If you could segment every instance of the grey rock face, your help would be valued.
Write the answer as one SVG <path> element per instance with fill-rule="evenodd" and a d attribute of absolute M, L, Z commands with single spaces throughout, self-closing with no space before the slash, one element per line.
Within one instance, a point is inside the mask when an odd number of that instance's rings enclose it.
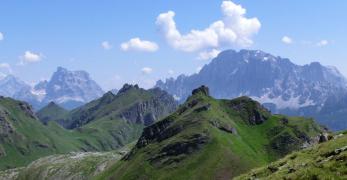
<path fill-rule="evenodd" d="M 152 124 L 160 118 L 164 116 L 169 114 L 175 110 L 177 106 L 177 104 L 173 98 L 172 97 L 172 96 L 163 91 L 159 89 L 149 89 L 151 90 L 147 90 L 153 94 L 153 98 L 152 98 L 148 100 L 137 103 L 125 110 L 125 111 L 121 112 L 120 117 L 130 122 L 143 124 L 147 126 Z M 138 89 L 139 87 L 136 85 L 132 87 Z M 118 93 L 122 93 L 121 89 Z"/>
<path fill-rule="evenodd" d="M 271 55 L 261 51 L 242 50 L 238 52 L 230 50 L 221 53 L 209 64 L 204 66 L 200 72 L 191 76 L 186 76 L 182 75 L 175 79 L 168 79 L 164 82 L 159 80 L 155 86 L 179 97 L 183 102 L 192 90 L 201 85 L 205 85 L 209 87 L 211 91 L 211 95 L 217 98 L 232 98 L 244 95 L 255 97 L 263 103 L 274 103 L 279 109 L 286 108 L 296 108 L 318 104 L 325 100 L 329 93 L 338 91 L 346 88 L 346 80 L 335 68 L 325 67 L 316 62 L 307 65 L 301 66 L 294 64 L 287 59 Z"/>
<path fill-rule="evenodd" d="M 59 66 L 57 70 L 53 75 L 51 79 L 46 86 L 46 95 L 44 101 L 47 102 L 53 101 L 59 104 L 67 104 L 67 102 L 74 102 L 78 103 L 83 104 L 97 98 L 102 96 L 104 92 L 97 84 L 96 82 L 92 80 L 87 72 L 83 71 L 69 71 Z"/>

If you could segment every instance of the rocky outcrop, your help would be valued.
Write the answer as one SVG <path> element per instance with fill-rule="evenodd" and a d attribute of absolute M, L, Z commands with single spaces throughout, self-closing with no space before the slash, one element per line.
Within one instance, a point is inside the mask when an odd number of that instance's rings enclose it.
<path fill-rule="evenodd" d="M 269 118 L 271 114 L 269 110 L 268 110 L 259 103 L 255 101 L 248 97 L 243 96 L 245 97 L 236 98 L 229 102 L 228 106 L 234 110 L 240 113 L 244 120 L 248 123 L 252 125 L 262 124 L 265 121 Z"/>
<path fill-rule="evenodd" d="M 121 111 L 120 118 L 121 118 L 133 123 L 137 123 L 146 125 L 147 126 L 158 120 L 161 116 L 162 117 L 175 110 L 175 104 L 167 104 L 167 109 L 159 107 L 161 103 L 159 99 L 150 99 L 152 100 L 137 103 L 131 107 L 122 112 Z"/>
<path fill-rule="evenodd" d="M 167 164 L 176 163 L 184 159 L 183 158 L 182 156 L 187 156 L 199 150 L 209 141 L 209 137 L 207 135 L 203 134 L 195 134 L 190 137 L 185 139 L 185 141 L 182 141 L 170 144 L 162 148 L 159 153 L 149 159 L 150 163 L 154 165 L 158 164 L 160 165 Z"/>
<path fill-rule="evenodd" d="M 25 112 L 26 115 L 32 118 L 36 119 L 36 117 L 33 108 L 32 110 L 32 106 L 25 102 L 21 102 L 18 104 L 21 110 Z"/>
<path fill-rule="evenodd" d="M 218 120 L 213 120 L 209 122 L 211 123 L 211 124 L 217 128 L 225 132 L 233 134 L 237 134 L 237 132 L 236 128 L 235 128 L 228 124 L 222 123 Z"/>
<path fill-rule="evenodd" d="M 122 88 L 119 90 L 117 94 L 125 93 L 126 92 L 132 89 L 138 90 L 139 88 L 139 86 L 137 84 L 133 85 L 129 84 L 125 83 L 127 84 L 124 84 Z"/>
<path fill-rule="evenodd" d="M 143 131 L 142 135 L 139 139 L 136 145 L 137 148 L 141 148 L 154 141 L 159 142 L 168 138 L 180 132 L 181 130 L 181 128 L 177 127 L 170 127 L 174 120 L 170 117 L 168 117 L 150 126 L 146 127 Z"/>
<path fill-rule="evenodd" d="M 8 113 L 5 111 L 0 111 L 0 142 L 3 143 L 10 135 L 14 133 L 14 129 L 7 119 L 6 120 L 7 116 L 6 114 Z M 2 153 L 3 156 L 5 152 L 3 151 L 3 153 L 0 152 L 0 158 Z M 0 151 L 2 151 L 3 150 L 0 146 Z"/>
<path fill-rule="evenodd" d="M 195 89 L 192 91 L 192 95 L 197 95 L 195 94 L 202 93 L 204 95 L 209 96 L 210 95 L 209 90 L 209 88 L 207 86 L 203 85 L 199 87 L 200 88 Z"/>

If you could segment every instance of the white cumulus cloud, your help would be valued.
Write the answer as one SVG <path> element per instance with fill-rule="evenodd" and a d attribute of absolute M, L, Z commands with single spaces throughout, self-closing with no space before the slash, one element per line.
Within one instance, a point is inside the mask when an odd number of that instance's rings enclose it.
<path fill-rule="evenodd" d="M 154 52 L 158 50 L 159 48 L 159 46 L 154 42 L 143 40 L 142 40 L 139 38 L 133 38 L 128 41 L 121 44 L 121 49 L 124 51 L 135 51 L 150 52 Z"/>
<path fill-rule="evenodd" d="M 182 35 L 178 29 L 177 30 L 175 19 L 174 21 L 175 12 L 171 11 L 166 12 L 161 14 L 157 17 L 156 24 L 162 34 L 163 34 L 169 45 L 176 49 L 181 50 L 187 52 L 191 52 L 203 50 L 212 48 L 216 48 L 224 46 L 234 46 L 247 47 L 253 44 L 252 37 L 254 35 L 258 32 L 261 26 L 260 21 L 256 18 L 246 18 L 246 10 L 240 5 L 235 4 L 231 1 L 223 1 L 221 6 L 221 10 L 223 14 L 223 18 L 210 24 L 208 27 L 202 30 L 197 30 L 193 29 L 187 34 Z"/>
<path fill-rule="evenodd" d="M 330 43 L 326 40 L 323 40 L 319 41 L 316 45 L 320 47 L 322 47 L 327 45 Z"/>
<path fill-rule="evenodd" d="M 153 69 L 149 67 L 143 67 L 141 70 L 142 74 L 148 74 L 152 73 Z"/>
<path fill-rule="evenodd" d="M 285 36 L 283 37 L 282 37 L 281 41 L 286 44 L 292 44 L 293 42 L 293 41 L 290 37 L 286 36 Z"/>
<path fill-rule="evenodd" d="M 207 60 L 212 59 L 218 56 L 218 54 L 222 51 L 215 49 L 210 50 L 212 51 L 206 51 L 200 52 L 197 58 L 200 60 Z"/>
<path fill-rule="evenodd" d="M 30 51 L 25 51 L 24 55 L 20 56 L 21 62 L 18 64 L 23 65 L 27 63 L 35 63 L 41 61 L 43 59 L 43 55 L 41 53 L 37 53 Z"/>
<path fill-rule="evenodd" d="M 103 41 L 101 44 L 102 48 L 106 50 L 108 50 L 112 48 L 112 45 L 107 41 Z"/>
<path fill-rule="evenodd" d="M 173 75 L 175 72 L 174 71 L 170 69 L 169 71 L 168 69 L 168 74 L 171 75 Z"/>
<path fill-rule="evenodd" d="M 4 39 L 4 35 L 1 31 L 0 34 L 0 41 Z"/>

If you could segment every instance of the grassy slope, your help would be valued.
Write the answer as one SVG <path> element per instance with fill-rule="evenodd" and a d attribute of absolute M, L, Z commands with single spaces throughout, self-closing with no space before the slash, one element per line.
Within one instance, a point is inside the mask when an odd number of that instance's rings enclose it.
<path fill-rule="evenodd" d="M 141 89 L 131 89 L 122 95 L 116 96 L 108 93 L 103 97 L 73 111 L 68 114 L 64 111 L 62 115 L 56 113 L 57 107 L 53 105 L 40 111 L 41 116 L 50 117 L 61 119 L 62 116 L 79 118 L 82 117 L 92 117 L 92 120 L 87 124 L 72 130 L 67 130 L 59 125 L 53 120 L 48 122 L 46 126 L 41 123 L 36 119 L 28 116 L 17 106 L 20 102 L 8 98 L 0 100 L 0 108 L 5 109 L 9 112 L 8 120 L 14 128 L 15 133 L 11 134 L 9 138 L 6 138 L 6 142 L 2 142 L 0 137 L 0 170 L 5 169 L 12 168 L 25 165 L 38 158 L 52 154 L 63 153 L 74 151 L 107 151 L 117 149 L 135 140 L 140 136 L 144 126 L 143 124 L 129 122 L 119 117 L 121 111 L 130 107 L 137 103 L 145 101 L 155 97 L 155 93 Z M 159 104 L 157 108 L 163 108 L 166 104 Z M 2 149 L 6 154 L 6 156 L 1 156 Z"/>
<path fill-rule="evenodd" d="M 283 158 L 264 167 L 252 170 L 251 172 L 240 176 L 235 179 L 286 179 L 347 179 L 347 132 L 342 136 L 336 136 L 336 138 L 327 142 L 319 144 L 310 148 L 301 151 L 295 152 Z"/>
<path fill-rule="evenodd" d="M 117 163 L 98 177 L 98 179 L 105 179 L 109 178 L 114 179 L 204 179 L 231 178 L 245 172 L 254 167 L 260 166 L 275 160 L 283 155 L 283 152 L 279 152 L 271 147 L 272 143 L 280 143 L 282 135 L 289 136 L 301 144 L 303 141 L 298 138 L 298 132 L 303 132 L 307 131 L 307 135 L 313 136 L 318 134 L 322 129 L 311 120 L 300 118 L 289 118 L 288 124 L 284 125 L 280 120 L 284 116 L 274 115 L 264 123 L 260 125 L 251 125 L 242 118 L 245 112 L 238 112 L 228 107 L 229 101 L 215 100 L 210 97 L 200 94 L 192 97 L 176 112 L 167 118 L 175 120 L 168 128 L 182 127 L 181 131 L 161 141 L 154 141 L 142 148 L 134 148 L 129 160 L 123 160 Z M 163 153 L 163 148 L 178 144 L 187 144 L 196 135 L 200 135 L 208 137 L 208 143 L 204 144 L 202 148 L 190 150 L 184 153 L 179 153 L 173 156 Z M 229 133 L 218 128 L 214 125 L 216 122 L 222 126 L 231 127 L 236 128 L 237 133 Z M 193 108 L 191 108 L 180 114 L 181 110 L 194 100 L 198 100 L 199 103 Z M 197 112 L 196 109 L 206 104 L 211 104 L 211 109 L 207 111 Z M 300 148 L 298 144 L 293 144 L 288 148 L 296 149 Z M 157 158 L 157 160 L 150 160 Z"/>
<path fill-rule="evenodd" d="M 14 131 L 2 137 L 0 146 L 5 152 L 4 156 L 0 156 L 0 169 L 15 167 L 19 165 L 24 165 L 37 158 L 54 153 L 64 153 L 69 151 L 78 150 L 83 146 L 68 135 L 61 136 L 62 134 L 66 134 L 64 130 L 53 126 L 47 127 L 40 123 L 38 120 L 27 115 L 19 106 L 21 102 L 13 100 L 9 98 L 0 98 L 0 108 L 3 114 L 5 111 L 9 114 L 5 116 L 6 121 L 9 122 Z"/>

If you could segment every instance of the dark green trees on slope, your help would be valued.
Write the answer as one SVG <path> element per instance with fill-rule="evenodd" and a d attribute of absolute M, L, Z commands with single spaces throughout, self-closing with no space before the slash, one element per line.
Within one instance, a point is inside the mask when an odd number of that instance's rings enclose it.
<path fill-rule="evenodd" d="M 37 113 L 43 123 L 40 122 L 28 104 L 8 98 L 0 98 L 0 170 L 16 167 L 27 164 L 33 160 L 50 154 L 65 153 L 73 151 L 106 151 L 116 149 L 136 140 L 141 134 L 144 127 L 174 111 L 177 105 L 173 97 L 158 89 L 145 90 L 135 86 L 126 84 L 117 95 L 107 92 L 104 96 L 85 105 L 69 112 L 52 103 Z M 71 130 L 68 130 L 60 126 L 61 124 Z"/>
<path fill-rule="evenodd" d="M 145 128 L 139 140 L 130 153 L 101 175 L 99 179 L 220 179 L 230 179 L 255 167 L 267 164 L 291 152 L 317 142 L 316 136 L 326 131 L 311 119 L 296 117 L 288 117 L 280 115 L 273 115 L 258 103 L 246 97 L 242 97 L 231 100 L 216 100 L 209 96 L 207 87 L 202 86 L 194 91 L 185 103 L 179 107 L 177 111 L 160 121 L 150 126 Z"/>

